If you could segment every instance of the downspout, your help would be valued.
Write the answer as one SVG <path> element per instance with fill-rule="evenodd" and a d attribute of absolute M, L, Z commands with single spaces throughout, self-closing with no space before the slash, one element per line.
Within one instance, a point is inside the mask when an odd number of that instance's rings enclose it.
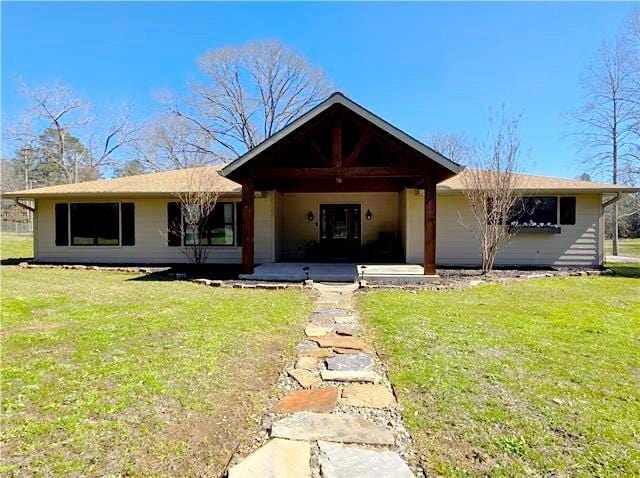
<path fill-rule="evenodd" d="M 21 201 L 17 198 L 15 198 L 15 203 L 19 206 L 26 209 L 31 212 L 35 212 L 35 208 L 25 203 L 19 202 Z"/>
<path fill-rule="evenodd" d="M 622 199 L 622 195 L 619 191 L 614 197 L 603 203 L 602 204 L 603 209 L 609 206 L 610 205 L 615 203 Z"/>

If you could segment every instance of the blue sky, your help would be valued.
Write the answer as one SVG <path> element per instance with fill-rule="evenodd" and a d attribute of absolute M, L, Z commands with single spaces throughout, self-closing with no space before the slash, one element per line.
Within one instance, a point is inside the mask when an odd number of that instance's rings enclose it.
<path fill-rule="evenodd" d="M 573 178 L 580 173 L 572 140 L 564 135 L 570 130 L 564 114 L 581 103 L 580 80 L 584 68 L 603 40 L 613 37 L 634 5 L 627 3 L 447 3 L 234 3 L 2 3 L 2 122 L 16 116 L 25 105 L 17 90 L 17 76 L 36 86 L 58 78 L 100 107 L 130 102 L 141 117 L 155 112 L 154 91 L 170 89 L 181 93 L 189 81 L 199 77 L 195 59 L 208 49 L 264 38 L 277 38 L 303 52 L 314 65 L 323 67 L 338 89 L 415 137 L 424 139 L 432 129 L 463 133 L 472 139 L 481 137 L 486 127 L 488 108 L 504 104 L 509 112 L 522 113 L 522 145 L 531 151 L 530 172 Z"/>

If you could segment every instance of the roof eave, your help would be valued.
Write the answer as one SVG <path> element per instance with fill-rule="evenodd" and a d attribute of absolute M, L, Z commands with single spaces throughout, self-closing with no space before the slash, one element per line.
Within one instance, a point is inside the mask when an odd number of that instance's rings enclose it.
<path fill-rule="evenodd" d="M 629 187 L 611 188 L 576 188 L 562 187 L 560 188 L 518 188 L 515 190 L 519 193 L 554 194 L 552 193 L 572 194 L 607 194 L 640 192 L 640 188 Z M 451 188 L 444 186 L 437 186 L 437 193 L 452 193 L 450 194 L 464 193 L 467 189 L 459 188 Z"/>
<path fill-rule="evenodd" d="M 77 198 L 152 198 L 163 198 L 174 197 L 184 193 L 179 191 L 171 192 L 162 191 L 150 192 L 86 192 L 43 193 L 24 193 L 20 192 L 12 193 L 4 193 L 0 195 L 0 198 L 4 200 L 15 200 L 54 199 Z M 240 196 L 240 190 L 235 191 L 231 191 L 219 192 L 220 196 Z"/>

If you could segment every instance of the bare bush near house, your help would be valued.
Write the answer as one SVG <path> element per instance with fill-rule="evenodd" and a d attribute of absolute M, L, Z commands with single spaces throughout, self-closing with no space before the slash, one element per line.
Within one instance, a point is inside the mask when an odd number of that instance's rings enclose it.
<path fill-rule="evenodd" d="M 161 100 L 168 114 L 184 119 L 194 131 L 198 131 L 216 147 L 210 150 L 218 160 L 232 160 L 252 148 L 324 99 L 330 91 L 330 85 L 323 71 L 313 66 L 298 52 L 278 41 L 255 41 L 239 47 L 227 47 L 209 51 L 199 58 L 198 63 L 207 80 L 192 85 L 190 98 L 183 104 L 170 96 L 166 96 Z"/>
<path fill-rule="evenodd" d="M 138 128 L 130 121 L 130 110 L 126 107 L 122 107 L 112 114 L 108 121 L 97 121 L 90 104 L 82 99 L 67 86 L 59 82 L 54 82 L 50 85 L 31 89 L 24 83 L 20 89 L 29 101 L 29 106 L 20 120 L 11 125 L 7 131 L 8 137 L 15 142 L 16 149 L 30 154 L 39 160 L 50 164 L 62 174 L 67 183 L 79 182 L 79 171 L 91 169 L 98 171 L 103 167 L 113 163 L 115 153 L 124 150 L 133 140 Z M 84 144 L 78 146 L 71 143 L 78 138 L 82 139 Z"/>
<path fill-rule="evenodd" d="M 210 137 L 192 126 L 186 119 L 177 116 L 167 115 L 158 118 L 146 126 L 133 146 L 137 160 L 154 171 L 182 170 L 184 180 L 180 184 L 182 191 L 174 195 L 181 212 L 181 223 L 170 225 L 169 233 L 177 234 L 183 241 L 182 250 L 189 262 L 199 264 L 206 262 L 208 245 L 201 242 L 200 238 L 207 225 L 208 218 L 214 211 L 219 195 L 219 176 L 217 171 L 209 166 L 216 162 L 216 156 L 211 152 L 212 144 Z M 184 240 L 188 235 L 194 239 L 189 245 Z"/>
<path fill-rule="evenodd" d="M 508 118 L 503 109 L 497 116 L 489 115 L 489 131 L 485 140 L 469 147 L 469 167 L 461 173 L 461 178 L 474 220 L 473 229 L 480 243 L 482 273 L 486 274 L 492 270 L 499 247 L 511 236 L 511 229 L 505 224 L 519 196 L 516 189 L 518 185 L 518 172 L 522 171 L 523 162 L 519 134 L 519 117 Z"/>
<path fill-rule="evenodd" d="M 213 214 L 219 195 L 216 187 L 217 183 L 214 176 L 218 174 L 209 168 L 199 168 L 185 169 L 186 179 L 186 186 L 184 191 L 174 195 L 181 210 L 182 223 L 171 225 L 173 232 L 178 234 L 183 240 L 184 245 L 181 249 L 190 263 L 197 264 L 202 264 L 206 262 L 209 247 L 206 241 L 202 240 L 203 234 L 207 229 L 209 217 Z M 188 243 L 184 240 L 188 236 L 192 237 L 192 242 Z"/>

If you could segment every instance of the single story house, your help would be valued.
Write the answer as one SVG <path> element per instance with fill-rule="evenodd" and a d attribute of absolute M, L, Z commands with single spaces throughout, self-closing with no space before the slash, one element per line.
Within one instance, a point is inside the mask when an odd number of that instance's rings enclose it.
<path fill-rule="evenodd" d="M 194 168 L 5 193 L 2 197 L 34 201 L 35 261 L 55 263 L 122 263 L 163 264 L 188 262 L 184 246 L 197 239 L 208 245 L 208 263 L 241 264 L 245 273 L 252 272 L 255 264 L 295 261 L 321 262 L 342 261 L 392 262 L 424 265 L 424 274 L 434 274 L 437 266 L 476 266 L 480 263 L 479 244 L 473 230 L 473 219 L 464 194 L 464 168 L 337 92 L 320 104 L 236 160 L 219 167 Z M 498 254 L 497 266 L 599 266 L 603 260 L 603 204 L 617 195 L 638 189 L 612 184 L 522 175 L 518 185 L 525 207 L 517 222 L 523 225 Z M 173 228 L 182 218 L 176 195 L 205 183 L 221 194 L 206 232 L 199 239 L 187 230 L 183 235 Z"/>

